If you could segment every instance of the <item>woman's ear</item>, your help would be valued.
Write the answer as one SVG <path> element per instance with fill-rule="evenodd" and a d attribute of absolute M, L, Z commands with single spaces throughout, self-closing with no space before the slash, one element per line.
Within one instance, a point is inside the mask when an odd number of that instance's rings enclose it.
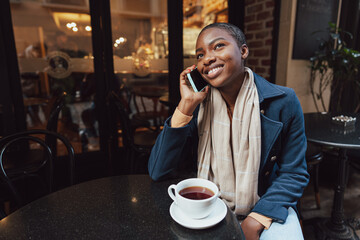
<path fill-rule="evenodd" d="M 241 51 L 242 59 L 244 59 L 244 60 L 248 57 L 249 53 L 249 50 L 246 44 L 243 44 L 240 49 Z"/>

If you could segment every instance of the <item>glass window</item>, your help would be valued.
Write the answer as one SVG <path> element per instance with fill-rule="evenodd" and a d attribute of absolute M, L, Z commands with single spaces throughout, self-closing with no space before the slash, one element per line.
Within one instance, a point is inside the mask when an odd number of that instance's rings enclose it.
<path fill-rule="evenodd" d="M 94 112 L 94 105 L 93 100 L 95 92 L 93 74 L 92 45 L 89 6 L 87 0 L 48 0 L 44 1 L 36 0 L 11 4 L 11 11 L 23 94 L 26 116 L 27 128 L 48 128 L 49 117 L 56 100 L 63 92 L 67 93 L 64 99 L 65 104 L 57 120 L 58 129 L 50 129 L 58 132 L 69 139 L 77 153 L 99 149 L 99 138 L 96 118 Z"/>
<path fill-rule="evenodd" d="M 111 0 L 111 14 L 113 43 L 114 63 L 114 71 L 120 86 L 127 96 L 127 102 L 131 118 L 142 118 L 142 120 L 148 120 L 153 128 L 159 128 L 167 116 L 167 106 L 159 99 L 162 97 L 166 99 L 168 92 L 168 61 L 167 57 L 168 53 L 167 0 Z"/>
<path fill-rule="evenodd" d="M 52 4 L 56 4 L 68 6 L 85 6 L 83 7 L 87 6 L 88 1 L 86 0 L 44 0 L 44 3 Z"/>
<path fill-rule="evenodd" d="M 183 13 L 184 17 L 183 26 L 184 26 L 183 33 L 184 55 L 184 68 L 194 64 L 196 39 L 198 35 L 202 28 L 209 24 L 216 22 L 228 22 L 228 14 L 227 12 L 228 2 L 223 0 L 183 0 Z"/>

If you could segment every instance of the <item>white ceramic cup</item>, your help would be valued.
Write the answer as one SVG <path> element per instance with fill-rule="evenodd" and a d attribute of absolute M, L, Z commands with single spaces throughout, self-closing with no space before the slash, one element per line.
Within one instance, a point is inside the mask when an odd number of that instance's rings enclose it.
<path fill-rule="evenodd" d="M 185 215 L 191 218 L 195 219 L 199 219 L 207 217 L 211 213 L 220 194 L 218 187 L 214 183 L 210 181 L 205 179 L 195 178 L 191 178 L 182 181 L 177 184 L 173 184 L 168 187 L 168 192 L 169 196 L 173 199 L 175 203 Z M 195 200 L 183 197 L 178 193 L 182 190 L 189 187 L 205 187 L 211 190 L 215 194 L 208 199 Z"/>

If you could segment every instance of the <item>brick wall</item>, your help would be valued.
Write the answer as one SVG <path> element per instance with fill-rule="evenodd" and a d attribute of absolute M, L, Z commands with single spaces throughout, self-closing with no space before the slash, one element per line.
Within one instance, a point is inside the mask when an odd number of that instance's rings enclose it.
<path fill-rule="evenodd" d="M 274 18 L 273 11 L 274 13 L 275 0 L 246 0 L 245 3 L 244 32 L 247 38 L 247 42 L 250 52 L 246 65 L 252 69 L 256 73 L 269 80 L 270 76 L 272 40 L 273 24 Z"/>

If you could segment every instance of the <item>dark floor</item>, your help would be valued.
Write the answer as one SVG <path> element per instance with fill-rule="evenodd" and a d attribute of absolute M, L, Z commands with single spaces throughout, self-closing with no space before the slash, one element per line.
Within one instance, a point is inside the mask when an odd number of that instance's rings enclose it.
<path fill-rule="evenodd" d="M 333 159 L 324 159 L 320 166 L 320 189 L 321 209 L 316 208 L 314 193 L 312 182 L 310 182 L 304 193 L 303 197 L 301 200 L 301 210 L 304 220 L 303 225 L 304 239 L 309 240 L 318 239 L 315 233 L 312 220 L 322 218 L 330 217 L 332 207 L 334 192 L 334 187 L 337 176 L 336 172 L 337 168 L 337 162 Z M 360 172 L 350 167 L 350 171 L 348 183 L 345 191 L 344 202 L 344 212 L 347 220 L 355 219 L 360 220 Z M 360 238 L 360 223 L 352 220 L 353 226 L 357 229 L 356 232 Z"/>

